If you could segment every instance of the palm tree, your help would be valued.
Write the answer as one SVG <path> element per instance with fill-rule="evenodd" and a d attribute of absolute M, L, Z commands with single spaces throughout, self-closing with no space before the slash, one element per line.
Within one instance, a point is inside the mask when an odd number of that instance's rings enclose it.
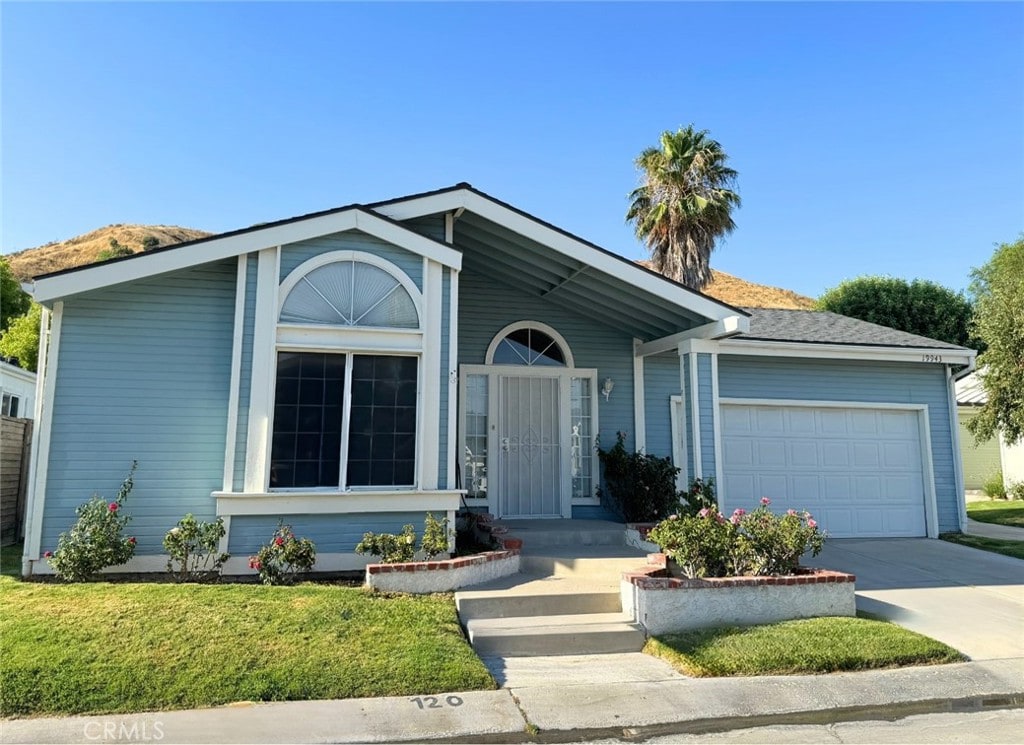
<path fill-rule="evenodd" d="M 710 282 L 712 276 L 709 264 L 710 255 L 718 239 L 736 228 L 730 212 L 741 204 L 739 195 L 729 188 L 734 184 L 738 172 L 726 166 L 727 157 L 720 144 L 708 136 L 707 130 L 698 131 L 691 125 L 676 132 L 664 131 L 660 139 L 661 148 L 648 148 L 637 158 L 636 163 L 644 182 L 629 195 L 631 202 L 626 218 L 635 223 L 636 234 L 649 248 L 654 268 L 666 276 L 699 291 Z"/>

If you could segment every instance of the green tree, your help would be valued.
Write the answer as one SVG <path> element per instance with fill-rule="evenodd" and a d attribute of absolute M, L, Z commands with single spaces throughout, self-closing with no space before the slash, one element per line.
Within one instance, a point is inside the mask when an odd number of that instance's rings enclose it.
<path fill-rule="evenodd" d="M 103 261 L 133 255 L 134 251 L 129 247 L 122 244 L 115 238 L 109 238 L 109 248 L 101 250 L 97 255 L 97 261 Z"/>
<path fill-rule="evenodd" d="M 8 328 L 0 334 L 0 356 L 15 359 L 22 368 L 32 371 L 37 371 L 41 314 L 42 309 L 40 305 L 33 302 L 27 313 L 13 320 Z"/>
<path fill-rule="evenodd" d="M 19 282 L 14 276 L 6 259 L 0 257 L 0 332 L 7 329 L 13 319 L 26 313 L 30 307 L 31 299 L 29 295 L 22 290 Z"/>
<path fill-rule="evenodd" d="M 625 219 L 633 222 L 636 235 L 648 246 L 655 270 L 693 289 L 701 289 L 711 281 L 710 256 L 719 238 L 735 230 L 732 211 L 740 205 L 740 196 L 732 189 L 738 173 L 726 165 L 728 158 L 719 143 L 709 137 L 706 130 L 697 131 L 692 124 L 675 132 L 665 131 L 660 138 L 660 146 L 645 149 L 635 161 L 643 183 L 629 195 L 630 205 Z"/>
<path fill-rule="evenodd" d="M 972 304 L 964 295 L 927 280 L 916 279 L 912 281 L 891 277 L 877 276 L 865 276 L 851 280 L 847 280 L 826 291 L 817 302 L 818 308 L 956 345 L 971 346 L 970 327 Z"/>
<path fill-rule="evenodd" d="M 988 346 L 978 359 L 980 377 L 988 400 L 967 426 L 978 439 L 988 440 L 998 432 L 1010 444 L 1024 440 L 1024 234 L 1016 242 L 999 245 L 988 263 L 972 272 L 971 292 L 975 299 L 973 330 Z"/>

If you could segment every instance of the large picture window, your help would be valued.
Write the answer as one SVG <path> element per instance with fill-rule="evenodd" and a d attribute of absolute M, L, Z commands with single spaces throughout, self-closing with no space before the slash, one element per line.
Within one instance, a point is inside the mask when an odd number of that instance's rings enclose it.
<path fill-rule="evenodd" d="M 353 486 L 412 486 L 415 482 L 417 377 L 418 358 L 409 356 L 298 352 L 278 352 L 270 483 L 271 488 L 333 487 L 343 489 Z"/>

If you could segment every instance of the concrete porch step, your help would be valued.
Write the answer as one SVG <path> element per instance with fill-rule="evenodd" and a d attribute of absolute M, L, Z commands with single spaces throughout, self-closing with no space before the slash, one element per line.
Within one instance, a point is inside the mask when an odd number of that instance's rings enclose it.
<path fill-rule="evenodd" d="M 625 542 L 625 526 L 619 523 L 597 520 L 502 520 L 495 523 L 507 529 L 510 534 L 523 540 L 525 550 L 534 550 L 555 547 L 623 546 Z"/>
<path fill-rule="evenodd" d="M 521 571 L 532 574 L 559 577 L 570 577 L 617 585 L 622 572 L 631 570 L 644 565 L 646 561 L 646 553 L 629 546 L 599 546 L 539 549 L 535 552 L 527 550 L 525 544 L 520 559 Z"/>
<path fill-rule="evenodd" d="M 471 620 L 482 618 L 503 618 L 519 616 L 546 616 L 618 612 L 621 608 L 620 590 L 617 583 L 579 582 L 567 577 L 537 576 L 518 574 L 456 592 L 455 601 L 459 616 L 464 625 Z"/>
<path fill-rule="evenodd" d="M 470 642 L 477 654 L 507 656 L 610 654 L 641 651 L 646 639 L 641 628 L 632 622 L 625 613 L 595 613 L 549 616 L 523 616 L 503 618 L 480 618 L 468 621 L 466 627 Z"/>

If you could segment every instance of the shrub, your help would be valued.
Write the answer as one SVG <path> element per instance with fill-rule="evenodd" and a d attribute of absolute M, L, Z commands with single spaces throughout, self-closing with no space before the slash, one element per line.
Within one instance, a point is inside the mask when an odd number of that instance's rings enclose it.
<path fill-rule="evenodd" d="M 397 535 L 386 533 L 377 534 L 372 532 L 366 532 L 360 542 L 356 545 L 355 550 L 358 554 L 369 554 L 380 557 L 382 563 L 399 563 L 412 561 L 415 555 L 416 547 L 416 536 L 414 527 L 410 524 L 406 524 L 401 534 Z"/>
<path fill-rule="evenodd" d="M 440 555 L 448 554 L 451 535 L 446 517 L 439 521 L 428 512 L 425 519 L 423 535 L 420 548 L 428 560 Z"/>
<path fill-rule="evenodd" d="M 712 577 L 791 574 L 798 568 L 800 557 L 808 550 L 816 557 L 820 552 L 826 537 L 809 513 L 790 510 L 784 515 L 776 515 L 767 508 L 771 501 L 765 496 L 757 509 L 749 513 L 739 508 L 727 519 L 715 508 L 703 508 L 695 515 L 673 515 L 658 524 L 649 534 L 649 539 L 659 545 L 687 577 Z"/>
<path fill-rule="evenodd" d="M 680 496 L 676 488 L 676 478 L 679 472 L 668 457 L 663 458 L 639 452 L 629 453 L 624 446 L 625 434 L 619 431 L 615 446 L 608 450 L 597 449 L 600 461 L 604 467 L 604 479 L 606 490 L 599 490 L 608 495 L 616 511 L 628 522 L 649 522 L 663 518 L 675 510 L 679 502 Z"/>
<path fill-rule="evenodd" d="M 137 540 L 133 537 L 124 537 L 123 532 L 132 517 L 123 510 L 124 504 L 134 485 L 133 479 L 138 463 L 133 461 L 130 471 L 122 483 L 115 500 L 110 502 L 98 495 L 76 508 L 77 522 L 68 533 L 61 534 L 55 551 L 44 554 L 57 575 L 66 581 L 81 582 L 93 579 L 106 567 L 124 564 L 133 556 Z"/>
<path fill-rule="evenodd" d="M 696 515 L 703 509 L 717 509 L 713 477 L 706 479 L 695 479 L 691 481 L 687 490 L 681 493 L 680 508 L 691 515 Z"/>
<path fill-rule="evenodd" d="M 982 492 L 991 499 L 1005 499 L 1007 495 L 1007 491 L 1004 483 L 1002 471 L 997 471 L 986 480 L 982 487 Z"/>
<path fill-rule="evenodd" d="M 269 542 L 260 548 L 259 553 L 249 558 L 249 567 L 258 571 L 261 581 L 268 585 L 292 584 L 299 573 L 307 573 L 312 570 L 316 560 L 316 551 L 314 543 L 308 539 L 300 539 L 296 537 L 290 526 L 286 525 L 282 521 Z"/>
<path fill-rule="evenodd" d="M 1018 481 L 1016 482 L 1012 482 L 1007 492 L 1007 499 L 1016 500 L 1024 500 L 1024 481 Z"/>
<path fill-rule="evenodd" d="M 163 545 L 168 554 L 167 571 L 178 582 L 197 582 L 216 578 L 229 557 L 228 553 L 218 553 L 219 543 L 226 533 L 222 517 L 213 522 L 198 522 L 190 512 L 173 528 L 164 536 Z"/>

